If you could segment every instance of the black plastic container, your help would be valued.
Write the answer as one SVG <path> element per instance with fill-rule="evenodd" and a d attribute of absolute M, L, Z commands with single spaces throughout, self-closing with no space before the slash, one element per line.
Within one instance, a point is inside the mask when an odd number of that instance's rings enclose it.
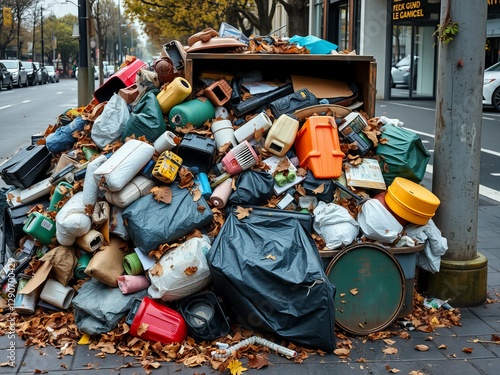
<path fill-rule="evenodd" d="M 46 177 L 45 175 L 51 164 L 52 155 L 45 145 L 30 145 L 20 150 L 11 158 L 4 163 L 1 167 L 1 176 L 5 183 L 11 185 L 21 188 L 27 188 L 35 183 L 40 181 Z"/>
<path fill-rule="evenodd" d="M 199 171 L 200 172 L 208 174 L 211 167 L 216 150 L 216 145 L 214 140 L 203 136 L 192 133 L 188 133 L 183 137 L 181 142 L 178 147 L 176 154 L 183 159 L 183 163 L 182 164 L 187 167 L 198 167 Z"/>

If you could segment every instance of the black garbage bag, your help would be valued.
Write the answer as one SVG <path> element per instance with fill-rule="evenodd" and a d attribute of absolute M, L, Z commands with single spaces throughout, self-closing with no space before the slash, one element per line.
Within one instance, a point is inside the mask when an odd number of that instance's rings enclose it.
<path fill-rule="evenodd" d="M 295 343 L 332 352 L 335 348 L 334 318 L 334 301 L 335 289 L 324 272 L 319 253 L 313 240 L 297 219 L 283 216 L 250 215 L 241 219 L 237 219 L 237 211 L 229 212 L 226 221 L 207 255 L 216 291 L 235 314 L 239 323 L 251 329 L 271 332 Z"/>
<path fill-rule="evenodd" d="M 271 174 L 266 172 L 249 170 L 240 174 L 236 182 L 236 189 L 229 198 L 229 203 L 236 205 L 252 205 L 259 206 L 266 203 L 268 199 L 272 198 L 273 192 L 274 180 Z"/>
<path fill-rule="evenodd" d="M 127 232 L 134 243 L 140 250 L 146 254 L 155 249 L 161 244 L 170 243 L 189 233 L 195 229 L 201 229 L 211 223 L 213 218 L 212 212 L 205 199 L 202 196 L 198 201 L 194 201 L 188 189 L 180 189 L 177 184 L 170 185 L 172 193 L 172 200 L 170 204 L 156 201 L 151 193 L 137 200 L 131 204 L 124 210 L 122 215 Z"/>
<path fill-rule="evenodd" d="M 122 141 L 125 141 L 126 137 L 133 135 L 137 138 L 144 135 L 147 140 L 152 143 L 167 130 L 166 124 L 163 115 L 162 111 L 156 96 L 160 92 L 157 88 L 146 93 L 135 107 L 127 123 L 124 128 L 122 135 Z"/>
<path fill-rule="evenodd" d="M 83 284 L 78 293 L 72 302 L 74 308 L 75 322 L 79 330 L 92 335 L 105 333 L 114 329 L 118 324 L 121 318 L 125 316 L 132 306 L 135 299 L 142 299 L 147 293 L 147 289 L 131 294 L 125 295 L 117 288 L 110 287 L 100 282 L 95 279 L 91 279 Z"/>
<path fill-rule="evenodd" d="M 333 195 L 335 191 L 335 186 L 331 179 L 318 179 L 314 177 L 313 173 L 309 170 L 307 173 L 306 178 L 302 183 L 302 185 L 305 190 L 307 195 L 315 196 L 319 201 L 323 201 L 326 203 L 331 203 L 333 200 Z M 316 194 L 314 191 L 318 191 L 318 188 L 323 184 L 323 188 L 321 193 L 317 192 Z"/>

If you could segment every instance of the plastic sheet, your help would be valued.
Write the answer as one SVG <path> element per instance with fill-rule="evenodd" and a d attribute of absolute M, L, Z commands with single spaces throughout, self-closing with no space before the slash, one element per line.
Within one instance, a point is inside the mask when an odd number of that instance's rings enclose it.
<path fill-rule="evenodd" d="M 140 100 L 130 115 L 129 121 L 125 125 L 122 136 L 122 141 L 125 141 L 126 138 L 134 134 L 136 138 L 143 136 L 150 142 L 152 143 L 167 130 L 166 125 L 160 105 L 156 97 L 159 91 L 160 90 L 154 89 L 155 90 L 148 91 Z"/>
<path fill-rule="evenodd" d="M 324 272 L 319 253 L 313 240 L 297 220 L 286 217 L 270 217 L 252 214 L 240 220 L 236 217 L 236 213 L 232 211 L 228 216 L 208 255 L 214 286 L 217 292 L 232 309 L 240 323 L 254 329 L 272 332 L 295 343 L 331 351 L 335 349 L 334 322 L 334 300 L 335 288 L 328 280 Z"/>
<path fill-rule="evenodd" d="M 352 218 L 347 209 L 334 203 L 327 204 L 321 201 L 320 201 L 314 211 L 314 221 L 313 228 L 325 241 L 327 249 L 334 249 L 351 244 L 359 234 L 359 224 Z"/>
<path fill-rule="evenodd" d="M 107 145 L 117 140 L 121 137 L 125 126 L 128 122 L 130 115 L 126 102 L 122 97 L 117 94 L 113 94 L 112 98 L 107 103 L 102 113 L 94 122 L 91 132 L 91 137 L 95 144 L 102 150 Z"/>
<path fill-rule="evenodd" d="M 203 197 L 195 202 L 188 189 L 181 189 L 175 183 L 170 186 L 172 193 L 172 200 L 170 204 L 156 201 L 152 194 L 143 197 L 129 205 L 123 212 L 124 223 L 126 221 L 126 229 L 135 245 L 146 254 L 155 249 L 161 244 L 166 243 L 170 243 L 189 233 L 194 229 L 200 229 L 206 226 L 212 222 L 213 215 L 211 209 Z M 204 208 L 199 210 L 199 206 Z"/>
<path fill-rule="evenodd" d="M 83 284 L 79 290 L 77 295 L 72 301 L 74 309 L 75 322 L 79 330 L 92 335 L 100 334 L 109 332 L 117 326 L 121 318 L 125 316 L 130 309 L 135 299 L 141 299 L 147 294 L 146 289 L 132 294 L 124 295 L 119 288 L 112 288 L 93 279 L 91 279 Z"/>
<path fill-rule="evenodd" d="M 236 190 L 229 196 L 229 203 L 237 205 L 252 205 L 259 206 L 266 203 L 268 199 L 272 198 L 273 193 L 274 179 L 270 173 L 257 171 L 245 171 L 239 175 L 236 184 Z"/>

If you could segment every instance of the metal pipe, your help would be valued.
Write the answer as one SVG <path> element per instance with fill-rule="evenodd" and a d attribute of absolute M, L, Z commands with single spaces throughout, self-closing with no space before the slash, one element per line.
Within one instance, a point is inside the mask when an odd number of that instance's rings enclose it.
<path fill-rule="evenodd" d="M 88 49 L 87 13 L 87 0 L 79 0 L 78 3 L 79 36 L 79 56 L 78 79 L 78 106 L 85 106 L 90 102 L 89 83 L 89 72 Z"/>

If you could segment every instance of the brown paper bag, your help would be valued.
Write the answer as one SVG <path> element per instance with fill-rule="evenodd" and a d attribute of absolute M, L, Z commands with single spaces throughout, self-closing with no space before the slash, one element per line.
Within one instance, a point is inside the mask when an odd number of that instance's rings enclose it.
<path fill-rule="evenodd" d="M 114 287 L 118 286 L 117 278 L 124 273 L 123 264 L 123 260 L 127 246 L 126 242 L 116 237 L 111 236 L 109 245 L 103 245 L 100 250 L 96 251 L 90 261 L 85 271 L 86 274 L 107 285 Z"/>
<path fill-rule="evenodd" d="M 56 280 L 65 286 L 69 283 L 73 276 L 74 269 L 78 261 L 78 260 L 74 252 L 74 248 L 70 246 L 59 246 L 47 252 L 43 257 L 39 259 L 45 262 L 49 262 L 52 266 L 51 273 Z"/>

